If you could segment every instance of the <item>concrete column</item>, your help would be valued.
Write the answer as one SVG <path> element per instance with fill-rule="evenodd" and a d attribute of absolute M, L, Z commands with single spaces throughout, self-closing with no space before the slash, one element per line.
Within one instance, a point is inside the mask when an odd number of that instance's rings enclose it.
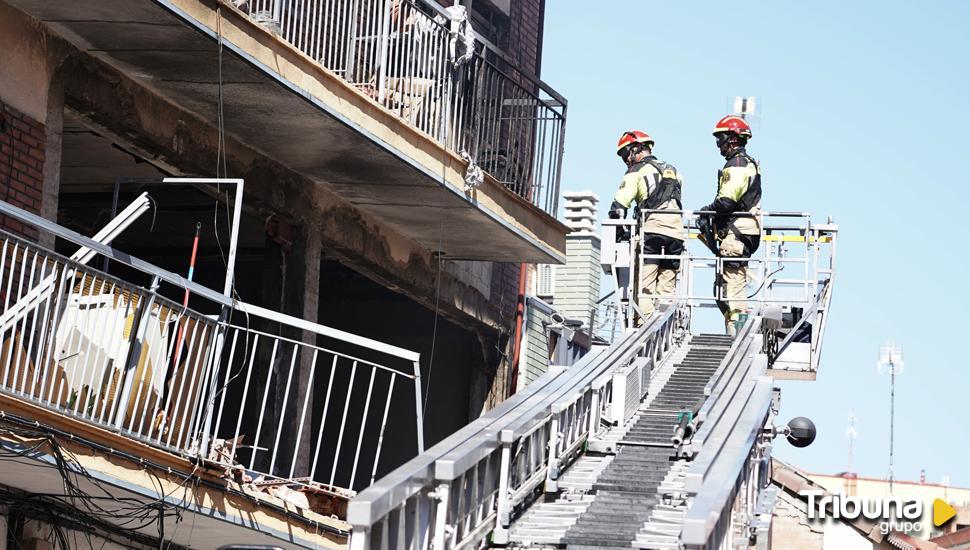
<path fill-rule="evenodd" d="M 300 252 L 303 256 L 302 273 L 296 276 L 302 280 L 302 317 L 307 320 L 318 321 L 321 256 L 321 229 L 318 224 L 312 223 L 307 226 Z M 313 355 L 308 353 L 301 358 L 300 369 L 295 377 L 296 391 L 293 397 L 298 405 L 297 414 L 302 410 L 304 400 L 307 403 L 305 425 L 299 440 L 298 453 L 295 472 L 296 476 L 308 475 L 312 461 L 313 439 L 311 426 L 314 407 L 314 398 L 315 388 L 311 387 L 310 373 L 313 367 L 312 363 Z M 302 341 L 311 345 L 316 344 L 316 335 L 305 331 L 302 336 Z"/>
<path fill-rule="evenodd" d="M 52 79 L 48 91 L 47 115 L 45 128 L 46 136 L 46 149 L 42 172 L 43 176 L 43 183 L 40 215 L 46 219 L 57 222 L 58 202 L 63 135 L 64 93 L 64 86 L 62 74 L 57 72 Z M 41 245 L 53 249 L 55 239 L 53 235 L 46 232 L 41 232 L 39 239 Z"/>
<path fill-rule="evenodd" d="M 316 322 L 318 318 L 319 287 L 321 252 L 321 232 L 317 223 L 295 228 L 283 219 L 272 219 L 267 220 L 267 239 L 265 244 L 262 301 L 264 306 L 297 317 Z M 293 476 L 298 477 L 308 474 L 311 461 L 313 434 L 311 423 L 314 404 L 310 377 L 313 353 L 305 349 L 301 353 L 289 383 L 290 392 L 286 395 L 287 379 L 290 375 L 291 347 L 287 346 L 285 352 L 278 352 L 273 365 L 275 386 L 272 390 L 272 408 L 264 422 L 260 446 L 270 446 L 275 438 L 281 414 L 284 418 L 274 474 L 288 478 L 295 448 L 297 456 Z M 311 332 L 284 330 L 283 336 L 311 344 L 316 344 L 316 336 Z M 257 355 L 265 365 L 270 361 L 271 345 Z M 308 412 L 297 446 L 297 440 L 304 403 Z M 278 327 L 268 327 L 270 333 L 277 333 Z M 318 358 L 318 368 L 322 361 Z"/>

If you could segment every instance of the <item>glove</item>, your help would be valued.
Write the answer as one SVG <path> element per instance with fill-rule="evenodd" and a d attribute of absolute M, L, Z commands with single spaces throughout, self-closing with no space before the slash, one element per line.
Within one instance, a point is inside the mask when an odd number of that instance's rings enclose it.
<path fill-rule="evenodd" d="M 607 216 L 611 219 L 623 219 L 626 215 L 626 208 L 616 201 L 613 201 Z"/>
<path fill-rule="evenodd" d="M 707 214 L 698 214 L 696 221 L 696 225 L 698 229 L 701 234 L 713 233 L 711 215 Z M 705 208 L 701 210 L 707 210 Z"/>
<path fill-rule="evenodd" d="M 719 246 L 716 238 L 711 215 L 707 214 L 700 214 L 697 218 L 696 224 L 700 234 L 700 240 L 710 251 L 716 255 L 719 255 Z"/>

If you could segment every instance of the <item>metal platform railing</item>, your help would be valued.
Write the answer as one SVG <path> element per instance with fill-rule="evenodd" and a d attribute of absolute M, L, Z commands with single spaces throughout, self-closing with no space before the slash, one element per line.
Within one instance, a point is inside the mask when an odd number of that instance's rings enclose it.
<path fill-rule="evenodd" d="M 727 299 L 722 288 L 713 284 L 713 274 L 722 270 L 725 262 L 747 263 L 755 292 L 748 299 L 753 303 L 760 304 L 811 305 L 819 294 L 821 285 L 833 278 L 838 227 L 831 223 L 813 225 L 810 213 L 762 212 L 753 217 L 758 218 L 761 231 L 759 249 L 749 258 L 727 258 L 715 256 L 705 248 L 702 252 L 692 251 L 689 245 L 681 255 L 657 254 L 637 254 L 638 238 L 617 242 L 618 230 L 632 230 L 639 226 L 635 220 L 603 220 L 604 264 L 618 253 L 630 258 L 665 260 L 680 260 L 682 273 L 674 295 L 659 298 L 687 300 L 692 307 L 714 307 L 714 301 Z M 684 236 L 688 244 L 698 241 L 697 217 L 703 213 L 685 211 Z M 710 277 L 699 277 L 701 269 L 711 273 Z M 645 216 L 654 211 L 640 213 Z"/>
<path fill-rule="evenodd" d="M 318 63 L 349 82 L 390 111 L 452 151 L 469 154 L 468 158 L 515 192 L 554 217 L 557 210 L 566 113 L 566 100 L 535 76 L 519 69 L 504 53 L 472 30 L 463 6 L 445 8 L 430 0 L 251 0 L 242 4 L 246 14 L 270 29 Z"/>
<path fill-rule="evenodd" d="M 93 251 L 70 259 L 5 232 L 0 232 L 0 392 L 183 456 L 213 461 L 249 479 L 299 478 L 345 489 L 358 489 L 372 482 L 378 468 L 390 408 L 414 407 L 415 453 L 423 450 L 419 354 L 232 299 L 8 204 L 0 202 L 0 213 Z M 96 253 L 128 266 L 151 281 L 147 288 L 85 265 Z M 173 286 L 177 295 L 189 290 L 197 302 L 214 310 L 209 316 L 164 297 L 162 284 Z"/>
<path fill-rule="evenodd" d="M 436 549 L 473 547 L 490 534 L 494 543 L 506 542 L 513 513 L 543 491 L 555 491 L 559 473 L 582 449 L 587 439 L 601 429 L 603 418 L 620 405 L 613 403 L 614 374 L 639 358 L 657 362 L 671 351 L 685 321 L 682 307 L 672 307 L 645 326 L 627 334 L 607 349 L 592 351 L 574 365 L 558 372 L 549 372 L 489 412 L 367 488 L 349 503 L 348 520 L 353 526 L 351 549 L 390 548 Z"/>
<path fill-rule="evenodd" d="M 678 260 L 680 265 L 676 289 L 672 295 L 652 295 L 659 303 L 682 300 L 691 308 L 712 308 L 727 300 L 725 284 L 714 284 L 727 262 L 747 263 L 749 279 L 745 301 L 749 307 L 760 308 L 772 322 L 765 325 L 769 340 L 766 344 L 774 369 L 813 376 L 817 369 L 835 274 L 838 226 L 830 222 L 822 224 L 813 223 L 811 214 L 798 212 L 762 212 L 738 215 L 756 218 L 761 229 L 759 248 L 750 258 L 719 257 L 700 243 L 697 222 L 699 216 L 712 213 L 683 211 L 685 245 L 683 254 L 641 254 L 638 246 L 644 235 L 636 235 L 636 227 L 645 227 L 634 220 L 603 220 L 601 262 L 606 272 L 612 275 L 619 290 L 598 306 L 604 319 L 619 319 L 621 326 L 627 326 L 639 316 L 633 295 L 646 300 L 646 295 L 640 293 L 637 271 L 646 260 Z M 656 211 L 644 211 L 639 214 L 644 217 Z M 634 238 L 617 238 L 625 232 Z"/>

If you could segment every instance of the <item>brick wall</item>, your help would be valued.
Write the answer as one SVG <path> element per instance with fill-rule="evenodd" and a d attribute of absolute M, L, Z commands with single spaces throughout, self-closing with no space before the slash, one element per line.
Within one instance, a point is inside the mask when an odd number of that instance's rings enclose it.
<path fill-rule="evenodd" d="M 44 125 L 0 101 L 0 199 L 13 205 L 35 213 L 40 213 L 43 190 L 43 171 L 46 137 Z M 34 227 L 25 226 L 19 221 L 0 215 L 0 228 L 13 232 L 33 240 L 37 240 L 37 231 Z"/>
<path fill-rule="evenodd" d="M 510 26 L 507 38 L 507 43 L 502 44 L 503 49 L 517 62 L 521 70 L 536 75 L 540 74 L 542 48 L 541 39 L 544 10 L 544 0 L 512 0 L 510 7 Z"/>
<path fill-rule="evenodd" d="M 498 357 L 492 390 L 492 394 L 487 408 L 496 405 L 503 400 L 507 391 L 506 384 L 514 350 L 511 346 L 516 345 L 513 341 L 515 328 L 516 310 L 517 305 L 520 264 L 497 262 L 493 263 L 490 301 L 499 308 L 501 326 L 506 335 L 502 349 L 495 350 L 500 354 L 504 354 L 505 358 Z"/>
<path fill-rule="evenodd" d="M 557 311 L 569 319 L 580 320 L 588 327 L 591 323 L 591 311 L 596 308 L 596 302 L 599 298 L 601 270 L 600 263 L 600 243 L 598 238 L 591 236 L 569 235 L 566 239 L 566 249 L 567 261 L 565 265 L 559 266 L 556 271 L 554 287 L 555 307 Z"/>
<path fill-rule="evenodd" d="M 540 74 L 542 29 L 545 5 L 545 0 L 511 0 L 508 25 L 497 30 L 498 36 L 492 37 L 498 46 L 503 49 L 522 72 L 536 75 Z M 516 263 L 496 263 L 493 270 L 492 291 L 492 300 L 501 306 L 503 326 L 509 327 L 510 335 L 514 336 L 520 265 Z M 515 351 L 510 347 L 506 350 L 507 356 L 503 368 L 511 368 L 511 359 Z M 518 79 L 520 84 L 531 88 L 532 84 L 524 79 Z M 513 346 L 519 346 L 511 337 L 508 342 Z M 508 377 L 508 373 L 500 370 L 499 375 Z M 519 376 L 523 376 L 521 366 Z"/>
<path fill-rule="evenodd" d="M 507 17 L 498 10 L 490 9 L 478 2 L 472 2 L 476 10 L 473 16 L 476 30 L 482 33 L 508 55 L 514 63 L 516 68 L 526 73 L 539 75 L 541 71 L 542 40 L 545 0 L 511 0 Z M 521 84 L 526 85 L 528 81 L 523 79 Z"/>
<path fill-rule="evenodd" d="M 807 513 L 804 508 L 805 504 L 787 493 L 780 491 L 773 515 L 771 531 L 771 550 L 823 550 L 823 526 L 818 523 L 810 523 L 807 518 Z"/>
<path fill-rule="evenodd" d="M 500 308 L 502 325 L 507 330 L 514 331 L 514 320 L 518 296 L 519 272 L 520 263 L 505 263 L 495 262 L 492 270 L 491 293 L 490 300 Z"/>

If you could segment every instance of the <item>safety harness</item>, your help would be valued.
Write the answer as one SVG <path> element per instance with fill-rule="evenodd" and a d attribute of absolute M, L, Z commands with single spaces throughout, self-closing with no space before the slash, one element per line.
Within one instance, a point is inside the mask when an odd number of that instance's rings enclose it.
<path fill-rule="evenodd" d="M 660 180 L 648 196 L 643 202 L 643 209 L 650 210 L 658 209 L 669 201 L 674 200 L 678 209 L 682 209 L 682 188 L 680 180 L 677 177 L 676 169 L 668 164 L 658 160 L 654 159 L 646 161 L 660 174 Z"/>

